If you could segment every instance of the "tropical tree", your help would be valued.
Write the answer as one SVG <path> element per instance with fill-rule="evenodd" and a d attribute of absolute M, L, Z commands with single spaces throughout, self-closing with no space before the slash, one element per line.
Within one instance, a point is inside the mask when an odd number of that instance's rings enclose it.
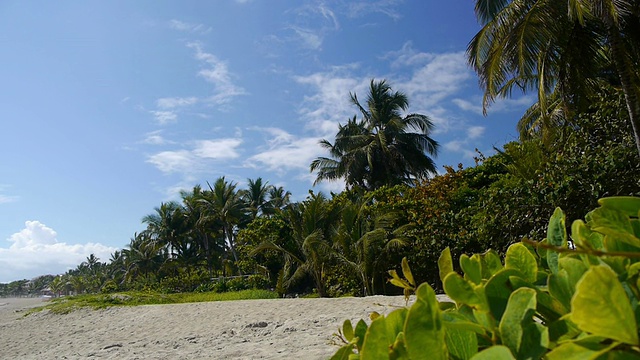
<path fill-rule="evenodd" d="M 333 245 L 337 252 L 338 259 L 347 266 L 347 268 L 357 273 L 362 285 L 363 294 L 367 296 L 376 294 L 376 274 L 385 273 L 387 269 L 381 269 L 385 259 L 385 255 L 395 249 L 400 249 L 408 243 L 402 235 L 407 226 L 396 226 L 398 216 L 397 212 L 372 209 L 368 205 L 368 200 L 361 196 L 354 201 L 346 200 L 341 202 L 339 227 L 333 240 Z"/>
<path fill-rule="evenodd" d="M 236 235 L 238 225 L 245 221 L 246 211 L 246 206 L 237 190 L 237 184 L 228 181 L 223 177 L 219 177 L 212 187 L 209 183 L 209 190 L 203 194 L 202 202 L 211 216 L 217 220 L 221 225 L 223 238 L 233 257 L 234 261 L 238 262 L 238 256 L 236 250 Z"/>
<path fill-rule="evenodd" d="M 187 231 L 183 208 L 177 202 L 162 203 L 160 207 L 155 207 L 155 213 L 145 216 L 141 221 L 147 225 L 146 231 L 151 238 L 162 246 L 168 246 L 171 254 L 173 248 L 179 246 L 183 239 Z"/>
<path fill-rule="evenodd" d="M 337 213 L 330 205 L 329 201 L 322 193 L 316 194 L 311 193 L 305 201 L 288 207 L 284 213 L 285 218 L 291 228 L 292 246 L 288 248 L 277 244 L 271 240 L 265 240 L 253 250 L 253 254 L 272 249 L 284 254 L 284 269 L 283 273 L 286 277 L 285 286 L 290 286 L 307 276 L 311 276 L 314 282 L 315 288 L 319 296 L 326 297 L 327 293 L 325 283 L 325 267 L 334 255 L 331 239 L 335 232 Z"/>
<path fill-rule="evenodd" d="M 485 92 L 483 106 L 485 111 L 496 98 L 509 96 L 515 88 L 538 91 L 538 102 L 535 108 L 525 116 L 520 128 L 540 129 L 544 139 L 555 122 L 567 123 L 572 121 L 574 113 L 588 105 L 588 97 L 603 81 L 618 85 L 623 92 L 637 147 L 640 154 L 640 6 L 637 1 L 625 0 L 574 0 L 564 1 L 522 0 L 476 0 L 476 14 L 483 26 L 470 43 L 468 49 L 469 62 L 479 74 L 481 86 Z"/>
<path fill-rule="evenodd" d="M 434 125 L 426 115 L 412 114 L 403 115 L 408 109 L 409 104 L 407 96 L 400 92 L 392 92 L 386 81 L 377 81 L 371 80 L 369 92 L 365 108 L 359 101 L 356 94 L 350 94 L 352 103 L 358 108 L 362 116 L 360 120 L 355 116 L 345 124 L 340 126 L 333 144 L 324 139 L 319 143 L 330 152 L 330 157 L 319 157 L 310 164 L 311 172 L 317 171 L 316 183 L 327 180 L 344 179 L 348 187 L 358 186 L 370 190 L 386 185 L 411 184 L 416 180 L 423 179 L 436 172 L 434 161 L 429 156 L 437 156 L 438 143 L 429 136 Z"/>
<path fill-rule="evenodd" d="M 240 195 L 251 215 L 251 220 L 255 219 L 258 215 L 263 213 L 268 206 L 268 202 L 267 197 L 273 187 L 266 182 L 263 183 L 263 179 L 259 177 L 256 180 L 248 179 L 247 189 L 241 190 Z"/>

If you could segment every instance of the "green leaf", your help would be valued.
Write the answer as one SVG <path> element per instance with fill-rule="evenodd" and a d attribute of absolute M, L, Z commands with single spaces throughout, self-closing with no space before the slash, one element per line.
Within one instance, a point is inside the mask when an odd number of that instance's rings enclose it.
<path fill-rule="evenodd" d="M 512 285 L 510 279 L 511 276 L 521 276 L 520 270 L 512 269 L 503 269 L 491 277 L 484 286 L 484 294 L 486 298 L 488 306 L 494 318 L 498 321 L 500 321 L 506 308 L 510 296 L 512 292 Z"/>
<path fill-rule="evenodd" d="M 551 295 L 555 298 L 559 300 L 566 309 L 571 309 L 571 300 L 574 294 L 574 290 L 570 283 L 569 278 L 568 272 L 564 269 L 555 274 L 550 274 L 548 278 L 548 290 Z"/>
<path fill-rule="evenodd" d="M 450 355 L 453 355 L 453 358 L 457 360 L 468 360 L 475 354 L 478 352 L 478 343 L 476 333 L 471 331 L 458 329 L 454 329 L 447 327 L 445 334 L 445 342 Z"/>
<path fill-rule="evenodd" d="M 503 344 L 509 348 L 513 354 L 519 354 L 524 332 L 523 325 L 527 321 L 532 322 L 532 316 L 536 307 L 536 294 L 535 290 L 527 288 L 519 288 L 512 293 L 509 299 L 503 316 L 499 324 L 499 330 Z"/>
<path fill-rule="evenodd" d="M 416 285 L 406 257 L 403 257 L 401 264 L 402 270 L 404 276 L 412 286 Z"/>
<path fill-rule="evenodd" d="M 528 250 L 526 246 L 521 243 L 517 243 L 510 246 L 507 250 L 505 260 L 505 269 L 517 269 L 522 275 L 523 279 L 531 283 L 535 282 L 537 278 L 537 263 L 534 255 Z"/>
<path fill-rule="evenodd" d="M 598 345 L 596 349 L 588 348 L 571 342 L 567 342 L 562 344 L 546 355 L 547 360 L 574 360 L 593 359 L 603 350 L 608 347 L 605 345 Z"/>
<path fill-rule="evenodd" d="M 482 279 L 482 268 L 480 256 L 477 253 L 470 257 L 464 254 L 460 258 L 460 266 L 464 272 L 465 278 L 471 281 L 476 285 L 481 283 Z"/>
<path fill-rule="evenodd" d="M 640 240 L 636 236 L 632 225 L 629 218 L 625 213 L 602 207 L 592 211 L 586 215 L 587 223 L 592 231 L 601 233 L 605 235 L 611 236 L 620 241 L 640 249 Z"/>
<path fill-rule="evenodd" d="M 476 333 L 486 337 L 487 334 L 486 329 L 479 324 L 471 321 L 469 321 L 467 317 L 457 312 L 447 311 L 442 313 L 442 316 L 447 333 L 451 329 L 468 331 Z"/>
<path fill-rule="evenodd" d="M 349 360 L 350 355 L 353 354 L 353 349 L 354 345 L 352 344 L 348 344 L 343 346 L 329 359 L 332 360 Z"/>
<path fill-rule="evenodd" d="M 407 316 L 404 329 L 405 344 L 408 354 L 412 360 L 429 359 L 435 360 L 442 359 L 447 359 L 447 351 L 444 336 L 444 328 L 441 313 L 438 307 L 438 302 L 434 291 L 428 284 L 424 283 L 417 288 L 416 292 L 417 298 L 415 303 L 411 307 Z"/>
<path fill-rule="evenodd" d="M 483 254 L 481 258 L 482 268 L 482 275 L 483 279 L 488 279 L 503 268 L 500 257 L 496 251 L 492 250 L 489 250 Z"/>
<path fill-rule="evenodd" d="M 346 340 L 350 342 L 354 337 L 354 332 L 353 327 L 351 321 L 348 319 L 344 321 L 342 329 L 343 334 Z"/>
<path fill-rule="evenodd" d="M 602 198 L 598 200 L 598 204 L 603 207 L 606 208 L 622 212 L 627 216 L 632 218 L 639 217 L 640 207 L 640 197 L 622 196 L 617 197 L 612 197 Z"/>
<path fill-rule="evenodd" d="M 357 349 L 360 351 L 362 348 L 366 334 L 368 329 L 368 326 L 365 321 L 361 319 L 361 320 L 358 321 L 354 330 L 354 334 L 357 339 L 356 344 Z"/>
<path fill-rule="evenodd" d="M 551 218 L 550 219 L 547 231 L 547 243 L 552 246 L 557 247 L 566 247 L 567 241 L 567 237 L 565 221 L 565 215 L 560 208 L 556 208 Z M 547 248 L 546 257 L 549 268 L 553 274 L 557 273 L 559 268 L 558 259 L 559 261 L 559 252 Z"/>
<path fill-rule="evenodd" d="M 474 307 L 484 308 L 485 304 L 484 300 L 478 294 L 471 283 L 456 273 L 451 273 L 445 277 L 443 285 L 446 294 L 458 304 L 465 304 Z"/>
<path fill-rule="evenodd" d="M 443 283 L 446 276 L 450 273 L 454 272 L 452 259 L 450 249 L 451 248 L 447 247 L 442 252 L 438 260 L 439 274 L 441 282 Z"/>
<path fill-rule="evenodd" d="M 387 333 L 386 329 L 385 318 L 382 316 L 372 321 L 364 338 L 364 342 L 361 351 L 360 350 L 361 359 L 366 360 L 388 360 L 389 356 L 389 343 L 387 339 Z"/>
<path fill-rule="evenodd" d="M 472 360 L 515 360 L 515 358 L 507 347 L 500 345 L 496 346 L 493 346 L 482 351 L 477 354 L 470 359 Z"/>
<path fill-rule="evenodd" d="M 398 335 L 389 352 L 389 360 L 408 360 L 410 359 L 405 346 L 404 334 L 401 331 Z"/>
<path fill-rule="evenodd" d="M 622 284 L 618 280 L 617 275 L 609 267 L 602 265 L 591 267 L 577 284 L 575 294 L 571 302 L 572 309 L 571 320 L 582 330 L 589 333 L 634 345 L 638 345 L 637 325 L 631 305 Z"/>

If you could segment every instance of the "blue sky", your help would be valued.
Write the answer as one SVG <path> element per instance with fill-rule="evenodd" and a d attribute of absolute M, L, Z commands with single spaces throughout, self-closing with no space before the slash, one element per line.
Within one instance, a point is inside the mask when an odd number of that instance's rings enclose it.
<path fill-rule="evenodd" d="M 225 176 L 243 187 L 247 178 L 261 178 L 292 192 L 295 200 L 304 199 L 315 177 L 308 172 L 310 161 L 325 154 L 317 142 L 324 137 L 332 142 L 338 125 L 357 113 L 347 97 L 352 91 L 365 98 L 370 79 L 387 79 L 393 88 L 409 95 L 410 111 L 429 115 L 435 124 L 434 138 L 442 144 L 436 165 L 473 165 L 474 148 L 491 155 L 493 147 L 516 139 L 515 122 L 534 98 L 527 96 L 504 100 L 491 107 L 488 116 L 482 116 L 477 76 L 467 67 L 464 50 L 479 27 L 473 13 L 473 1 L 375 0 L 368 1 L 318 0 L 115 1 L 86 0 L 58 2 L 0 2 L 0 282 L 66 272 L 94 253 L 105 262 L 113 251 L 126 245 L 135 232 L 142 230 L 141 218 L 165 201 L 176 199 L 179 191 Z M 317 185 L 316 191 L 340 190 L 342 184 L 332 183 Z"/>

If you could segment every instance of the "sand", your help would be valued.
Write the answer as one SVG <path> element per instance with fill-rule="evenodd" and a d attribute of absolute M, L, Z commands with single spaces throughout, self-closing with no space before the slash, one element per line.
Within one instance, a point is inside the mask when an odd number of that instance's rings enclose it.
<path fill-rule="evenodd" d="M 331 344 L 332 336 L 346 319 L 353 320 L 366 319 L 373 310 L 384 315 L 405 304 L 403 297 L 374 296 L 363 298 L 250 300 L 167 305 L 152 305 L 132 307 L 116 307 L 100 310 L 83 309 L 64 315 L 53 314 L 46 311 L 24 316 L 26 309 L 43 304 L 41 299 L 0 299 L 0 359 L 284 359 L 327 359 L 339 348 Z"/>

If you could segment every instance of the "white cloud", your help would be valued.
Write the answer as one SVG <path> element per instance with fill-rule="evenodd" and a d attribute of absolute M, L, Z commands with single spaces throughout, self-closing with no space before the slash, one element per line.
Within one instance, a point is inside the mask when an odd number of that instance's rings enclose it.
<path fill-rule="evenodd" d="M 142 143 L 152 145 L 162 145 L 174 143 L 172 142 L 167 140 L 161 135 L 162 131 L 163 130 L 158 130 L 145 134 L 145 138 L 142 142 Z"/>
<path fill-rule="evenodd" d="M 376 1 L 349 1 L 347 4 L 347 12 L 348 16 L 354 18 L 367 16 L 373 13 L 380 13 L 390 17 L 394 20 L 400 20 L 402 17 L 396 9 L 400 5 L 405 1 L 401 0 L 378 0 Z"/>
<path fill-rule="evenodd" d="M 482 126 L 473 126 L 468 129 L 467 130 L 467 135 L 469 139 L 475 139 L 481 137 L 484 133 L 486 129 Z"/>
<path fill-rule="evenodd" d="M 299 138 L 288 133 L 282 129 L 268 128 L 265 129 L 255 128 L 272 136 L 272 138 L 267 141 L 268 147 L 264 150 L 246 160 L 245 165 L 251 167 L 258 168 L 262 168 L 282 174 L 292 170 L 303 171 L 303 173 L 308 173 L 310 163 L 319 156 L 326 155 L 324 149 L 319 145 L 320 137 L 305 137 Z"/>
<path fill-rule="evenodd" d="M 481 102 L 472 102 L 462 99 L 457 98 L 452 100 L 452 102 L 462 110 L 465 111 L 472 112 L 479 115 L 482 115 L 483 113 Z"/>
<path fill-rule="evenodd" d="M 194 158 L 191 152 L 187 150 L 179 150 L 175 151 L 165 151 L 157 153 L 148 157 L 147 162 L 153 164 L 163 173 L 186 172 L 194 168 Z"/>
<path fill-rule="evenodd" d="M 164 151 L 148 156 L 146 162 L 156 166 L 157 169 L 166 174 L 175 173 L 181 173 L 186 176 L 205 171 L 210 161 L 214 160 L 218 161 L 234 159 L 239 157 L 238 148 L 242 143 L 242 139 L 237 138 L 197 140 L 191 143 L 191 148 L 172 151 Z"/>
<path fill-rule="evenodd" d="M 207 66 L 199 71 L 198 75 L 214 86 L 215 94 L 208 100 L 217 105 L 226 104 L 235 97 L 247 94 L 244 89 L 234 84 L 232 80 L 232 75 L 228 68 L 227 64 L 212 54 L 204 51 L 200 42 L 192 42 L 187 44 L 187 47 L 195 50 L 195 58 L 203 63 Z"/>
<path fill-rule="evenodd" d="M 520 112 L 529 107 L 537 101 L 536 97 L 532 95 L 526 95 L 515 98 L 499 98 L 493 103 L 490 106 L 487 110 L 488 113 L 503 113 L 515 111 Z M 482 102 L 482 97 L 476 96 L 470 100 L 466 100 L 457 98 L 451 101 L 462 110 L 472 112 L 476 114 L 483 115 Z"/>
<path fill-rule="evenodd" d="M 204 34 L 206 34 L 212 31 L 212 27 L 208 27 L 202 24 L 193 24 L 173 19 L 168 22 L 169 27 L 175 30 L 186 32 Z"/>
<path fill-rule="evenodd" d="M 304 47 L 313 50 L 320 50 L 323 42 L 323 37 L 320 31 L 315 31 L 311 29 L 308 29 L 295 26 L 291 26 L 290 29 L 294 31 L 299 39 L 300 39 Z"/>
<path fill-rule="evenodd" d="M 176 97 L 169 97 L 167 98 L 161 98 L 156 100 L 156 107 L 163 109 L 170 109 L 178 107 L 182 107 L 192 105 L 197 103 L 198 99 L 195 97 L 188 97 L 184 98 Z"/>
<path fill-rule="evenodd" d="M 1 184 L 0 185 L 0 204 L 4 204 L 18 201 L 20 197 L 9 195 L 4 194 L 2 193 L 6 191 L 6 189 L 10 187 L 9 185 Z"/>
<path fill-rule="evenodd" d="M 157 122 L 161 125 L 163 125 L 177 121 L 177 113 L 173 111 L 150 111 L 150 112 L 154 117 Z"/>
<path fill-rule="evenodd" d="M 206 159 L 233 159 L 239 156 L 237 149 L 241 144 L 243 140 L 235 138 L 237 139 L 200 140 L 196 142 L 196 145 L 192 152 L 195 156 Z"/>
<path fill-rule="evenodd" d="M 0 247 L 0 282 L 8 282 L 25 278 L 30 279 L 40 275 L 51 274 L 61 274 L 85 261 L 89 255 L 93 254 L 103 261 L 107 261 L 116 248 L 106 246 L 98 243 L 76 244 L 69 244 L 57 241 L 57 232 L 38 221 L 26 221 L 24 229 L 10 236 L 7 240 L 12 243 L 8 248 Z"/>

